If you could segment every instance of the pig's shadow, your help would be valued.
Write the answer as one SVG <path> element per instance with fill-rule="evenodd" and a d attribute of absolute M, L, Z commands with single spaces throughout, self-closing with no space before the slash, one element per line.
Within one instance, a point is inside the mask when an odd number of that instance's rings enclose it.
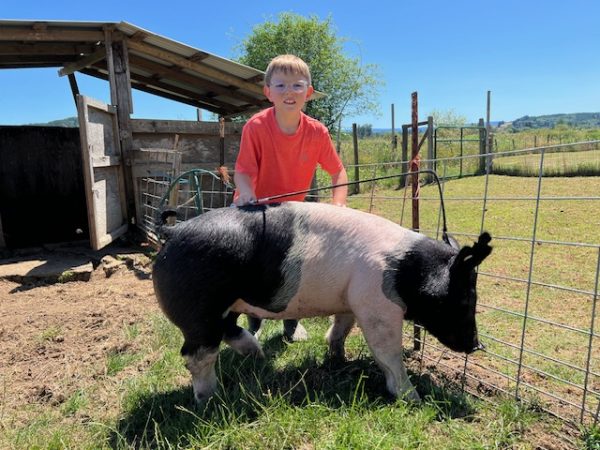
<path fill-rule="evenodd" d="M 261 359 L 240 356 L 227 347 L 221 351 L 217 372 L 220 387 L 217 392 L 205 405 L 197 405 L 194 400 L 191 385 L 177 390 L 140 396 L 136 404 L 118 423 L 111 437 L 111 444 L 116 447 L 129 446 L 155 447 L 157 435 L 163 441 L 188 446 L 187 436 L 194 435 L 200 427 L 226 428 L 229 420 L 252 422 L 270 406 L 275 398 L 292 406 L 305 406 L 314 402 L 335 409 L 357 404 L 374 410 L 392 405 L 396 402 L 386 393 L 384 376 L 370 355 L 365 355 L 351 361 L 340 361 L 309 354 L 298 361 L 287 361 L 283 367 L 276 367 L 273 356 L 281 353 L 287 344 L 277 335 L 262 343 L 267 358 Z M 425 404 L 434 404 L 440 421 L 472 415 L 473 411 L 465 395 L 458 393 L 454 386 L 439 386 L 427 375 L 417 375 L 408 371 Z"/>

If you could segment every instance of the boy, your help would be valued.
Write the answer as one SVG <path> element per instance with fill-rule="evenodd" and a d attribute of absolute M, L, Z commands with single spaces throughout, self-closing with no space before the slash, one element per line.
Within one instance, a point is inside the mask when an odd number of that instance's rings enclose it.
<path fill-rule="evenodd" d="M 317 164 L 330 174 L 333 185 L 348 183 L 347 174 L 339 157 L 336 152 L 326 127 L 318 121 L 303 113 L 303 107 L 314 91 L 308 65 L 301 59 L 293 55 L 280 55 L 271 60 L 266 70 L 263 92 L 273 106 L 254 115 L 243 127 L 239 154 L 236 162 L 234 178 L 236 189 L 233 200 L 236 206 L 246 205 L 261 198 L 309 189 Z M 284 337 L 295 341 L 307 339 L 306 329 L 295 320 L 284 320 Z M 347 186 L 333 188 L 332 203 L 341 206 L 346 206 Z M 262 320 L 249 317 L 250 332 L 257 333 Z M 280 198 L 273 201 L 303 201 L 306 194 Z"/>

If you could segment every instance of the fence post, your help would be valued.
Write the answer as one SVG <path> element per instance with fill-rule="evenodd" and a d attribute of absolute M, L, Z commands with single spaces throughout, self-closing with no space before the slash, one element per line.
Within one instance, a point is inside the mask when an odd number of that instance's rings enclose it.
<path fill-rule="evenodd" d="M 419 151 L 418 120 L 418 93 L 414 91 L 411 95 L 411 108 L 412 112 L 411 116 L 412 120 L 411 126 L 412 130 L 411 149 L 411 156 L 410 170 L 413 172 L 411 181 L 412 185 L 412 229 L 418 232 L 420 227 L 419 226 L 419 166 L 417 162 L 417 158 Z M 414 350 L 417 351 L 421 349 L 421 327 L 415 323 L 413 330 L 413 342 Z"/>
<path fill-rule="evenodd" d="M 484 124 L 484 119 L 480 118 L 478 123 L 479 131 L 479 151 L 480 155 L 479 164 L 479 171 L 478 169 L 479 174 L 484 174 L 486 169 L 486 159 L 484 156 L 486 152 L 486 138 L 487 138 L 485 129 Z"/>
<path fill-rule="evenodd" d="M 408 172 L 408 125 L 402 125 L 402 132 L 401 155 L 401 172 L 404 173 Z M 399 188 L 403 188 L 406 183 L 406 175 L 402 175 L 400 179 L 400 183 Z"/>
<path fill-rule="evenodd" d="M 354 162 L 354 181 L 360 181 L 359 168 L 359 160 L 358 143 L 357 128 L 357 124 L 353 122 L 352 126 L 353 138 Z M 360 193 L 360 187 L 358 182 L 354 184 L 353 194 L 357 194 Z"/>
<path fill-rule="evenodd" d="M 436 171 L 437 169 L 435 160 L 434 149 L 434 127 L 433 116 L 428 116 L 427 122 L 428 122 L 427 128 L 428 138 L 427 137 L 428 142 L 427 155 L 428 163 L 427 167 L 429 170 Z M 428 175 L 428 181 L 433 181 L 433 175 Z"/>
<path fill-rule="evenodd" d="M 395 156 L 397 149 L 397 137 L 395 131 L 395 112 L 394 105 L 392 102 L 391 107 L 391 123 L 392 143 L 392 147 L 393 153 Z"/>

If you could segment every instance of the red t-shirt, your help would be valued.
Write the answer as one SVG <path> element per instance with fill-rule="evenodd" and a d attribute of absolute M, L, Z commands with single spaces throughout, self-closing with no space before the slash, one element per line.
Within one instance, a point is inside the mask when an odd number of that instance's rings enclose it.
<path fill-rule="evenodd" d="M 298 130 L 292 135 L 287 135 L 280 130 L 276 120 L 274 108 L 271 107 L 256 114 L 244 125 L 241 138 L 240 149 L 235 168 L 235 172 L 247 174 L 252 180 L 254 191 L 258 199 L 271 196 L 309 189 L 314 172 L 318 164 L 331 175 L 343 170 L 343 165 L 335 150 L 327 128 L 317 120 L 302 113 Z M 307 194 L 301 194 L 272 200 L 277 202 L 294 200 L 302 201 Z"/>

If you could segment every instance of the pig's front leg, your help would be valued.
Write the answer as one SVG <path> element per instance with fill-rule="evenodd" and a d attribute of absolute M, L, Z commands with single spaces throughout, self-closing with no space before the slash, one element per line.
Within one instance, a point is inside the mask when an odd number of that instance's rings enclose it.
<path fill-rule="evenodd" d="M 402 328 L 404 313 L 401 307 L 383 297 L 377 300 L 371 299 L 375 303 L 370 306 L 362 309 L 360 316 L 357 312 L 357 318 L 366 341 L 377 363 L 385 374 L 387 390 L 395 397 L 414 402 L 420 402 L 420 398 L 410 381 L 403 361 Z"/>

